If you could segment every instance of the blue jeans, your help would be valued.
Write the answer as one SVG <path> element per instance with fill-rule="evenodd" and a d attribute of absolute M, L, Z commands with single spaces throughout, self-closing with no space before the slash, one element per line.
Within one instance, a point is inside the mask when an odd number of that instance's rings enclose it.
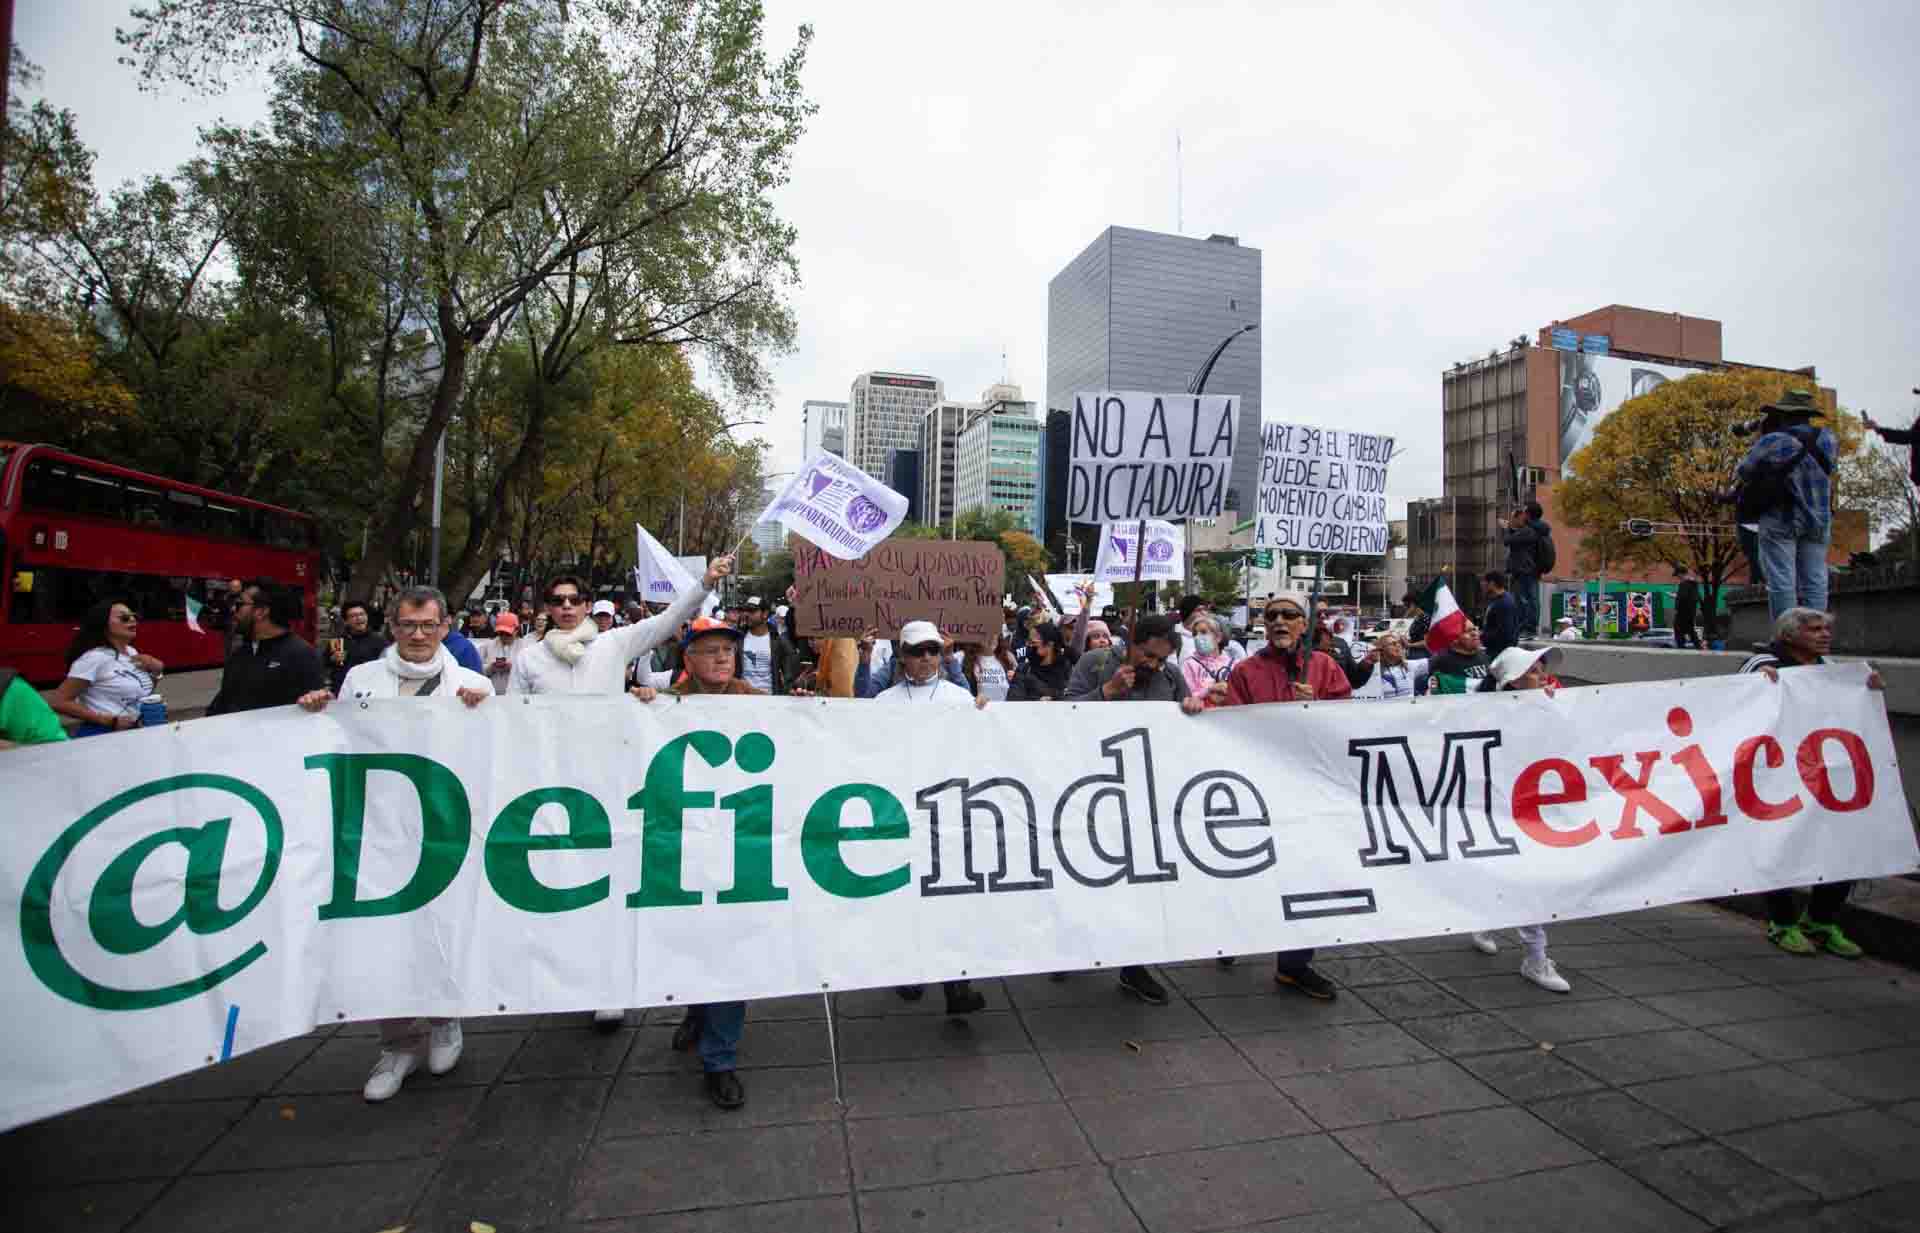
<path fill-rule="evenodd" d="M 1515 598 L 1518 611 L 1518 624 L 1522 633 L 1535 633 L 1540 627 L 1538 574 L 1516 573 L 1510 574 L 1510 589 Z"/>
<path fill-rule="evenodd" d="M 1803 607 L 1825 612 L 1828 600 L 1827 539 L 1825 533 L 1811 532 L 1796 535 L 1791 518 L 1768 514 L 1759 523 L 1759 550 L 1766 578 L 1770 617 L 1775 619 L 1792 607 Z"/>
<path fill-rule="evenodd" d="M 746 1003 L 737 1001 L 707 1004 L 700 1007 L 701 1029 L 697 1049 L 704 1070 L 708 1072 L 731 1071 L 735 1069 L 737 1048 L 744 1028 Z"/>

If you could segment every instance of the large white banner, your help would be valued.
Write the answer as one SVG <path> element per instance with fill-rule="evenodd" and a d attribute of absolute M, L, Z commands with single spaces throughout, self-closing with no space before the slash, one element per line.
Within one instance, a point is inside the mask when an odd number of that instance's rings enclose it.
<path fill-rule="evenodd" d="M 1354 705 L 1273 705 L 1183 715 L 1171 704 L 1109 703 L 930 709 L 906 722 L 868 702 L 779 698 L 496 698 L 470 711 L 449 698 L 336 704 L 320 716 L 286 708 L 10 752 L 0 764 L 8 841 L 0 852 L 0 908 L 13 938 L 0 949 L 0 1128 L 55 1113 L 206 1064 L 231 1040 L 236 1053 L 341 1021 L 407 1014 L 476 1016 L 778 996 L 915 982 L 1164 961 L 1556 921 L 1805 882 L 1908 872 L 1917 854 L 1884 712 L 1860 665 L 1711 680 Z"/>
<path fill-rule="evenodd" d="M 1109 524 L 1102 527 L 1094 576 L 1103 584 L 1140 581 L 1179 582 L 1185 578 L 1185 525 L 1163 521 L 1145 520 L 1145 562 L 1140 564 L 1141 524 L 1137 522 Z"/>
<path fill-rule="evenodd" d="M 1386 484 L 1394 437 L 1332 428 L 1268 421 L 1263 426 L 1255 545 L 1297 552 L 1384 555 L 1388 549 Z"/>
<path fill-rule="evenodd" d="M 1075 393 L 1066 510 L 1070 522 L 1092 523 L 1222 516 L 1241 401 L 1233 395 L 1157 394 L 1122 390 Z"/>

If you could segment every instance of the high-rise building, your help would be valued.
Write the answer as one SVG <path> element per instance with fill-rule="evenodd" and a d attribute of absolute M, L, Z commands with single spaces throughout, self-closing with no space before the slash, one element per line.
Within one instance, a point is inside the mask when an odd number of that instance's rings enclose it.
<path fill-rule="evenodd" d="M 848 406 L 845 402 L 808 400 L 803 403 L 803 463 L 809 461 L 823 452 L 846 458 L 846 425 Z"/>
<path fill-rule="evenodd" d="M 942 399 L 942 382 L 928 376 L 888 372 L 870 372 L 859 375 L 852 383 L 846 421 L 846 460 L 877 479 L 887 477 L 890 454 L 897 449 L 919 450 L 921 446 L 921 424 L 927 409 Z"/>
<path fill-rule="evenodd" d="M 950 531 L 955 510 L 955 442 L 967 418 L 981 410 L 979 405 L 943 399 L 928 407 L 922 418 L 920 436 L 920 509 L 922 518 L 926 523 Z"/>
<path fill-rule="evenodd" d="M 1041 474 L 1042 425 L 1033 402 L 1022 400 L 1020 387 L 998 383 L 983 394 L 981 406 L 971 413 L 955 444 L 954 508 L 956 516 L 972 509 L 1004 510 L 1015 514 L 1022 528 L 1038 538 L 1042 535 Z"/>
<path fill-rule="evenodd" d="M 878 477 L 889 487 L 908 498 L 907 522 L 923 522 L 923 511 L 920 503 L 922 455 L 918 449 L 896 449 L 890 452 L 884 471 Z"/>
<path fill-rule="evenodd" d="M 1218 234 L 1202 239 L 1110 226 L 1049 281 L 1047 407 L 1050 413 L 1070 412 L 1076 391 L 1105 389 L 1171 393 L 1183 392 L 1223 339 L 1261 320 L 1261 252 Z M 1239 395 L 1242 405 L 1225 508 L 1244 516 L 1254 512 L 1261 445 L 1261 336 L 1256 332 L 1229 345 L 1213 368 L 1204 392 Z M 1047 483 L 1048 532 L 1064 522 L 1065 483 Z M 1065 435 L 1049 433 L 1049 472 L 1071 446 Z"/>

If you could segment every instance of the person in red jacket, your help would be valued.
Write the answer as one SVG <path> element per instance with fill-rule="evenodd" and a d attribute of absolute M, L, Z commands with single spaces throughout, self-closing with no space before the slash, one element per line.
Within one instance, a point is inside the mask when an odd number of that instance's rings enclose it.
<path fill-rule="evenodd" d="M 1229 679 L 1225 706 L 1263 703 L 1349 700 L 1353 689 L 1343 669 L 1325 652 L 1307 650 L 1304 637 L 1307 626 L 1306 610 L 1295 600 L 1283 596 L 1268 601 L 1262 615 L 1267 634 L 1265 648 L 1236 665 Z M 1333 1000 L 1337 994 L 1336 986 L 1312 967 L 1313 948 L 1277 952 L 1274 980 L 1281 988 L 1291 989 L 1317 1000 Z M 1300 665 L 1303 654 L 1306 658 L 1304 674 Z"/>

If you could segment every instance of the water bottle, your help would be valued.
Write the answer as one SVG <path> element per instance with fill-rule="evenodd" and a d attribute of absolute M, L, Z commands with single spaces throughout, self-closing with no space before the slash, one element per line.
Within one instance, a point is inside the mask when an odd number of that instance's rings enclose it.
<path fill-rule="evenodd" d="M 163 697 L 156 692 L 141 699 L 139 705 L 139 725 L 143 727 L 153 727 L 164 726 L 167 721 L 167 712 Z"/>

